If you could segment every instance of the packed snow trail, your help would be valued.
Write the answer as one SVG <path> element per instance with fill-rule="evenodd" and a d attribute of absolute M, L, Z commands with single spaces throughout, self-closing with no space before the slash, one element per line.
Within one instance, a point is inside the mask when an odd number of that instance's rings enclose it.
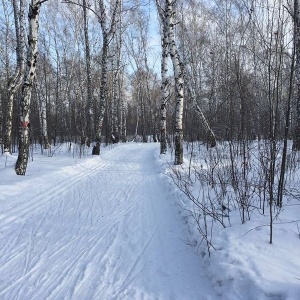
<path fill-rule="evenodd" d="M 158 144 L 128 144 L 117 146 L 100 157 L 90 158 L 87 162 L 41 176 L 32 173 L 22 178 L 18 177 L 18 184 L 24 189 L 16 189 L 14 196 L 12 191 L 0 194 L 4 208 L 0 213 L 0 299 L 6 300 L 62 299 L 137 300 L 150 299 L 169 300 L 218 299 L 211 287 L 209 280 L 203 275 L 200 259 L 184 241 L 187 237 L 175 201 L 169 194 L 165 183 L 161 182 L 159 172 L 155 165 L 155 155 L 159 148 Z M 9 203 L 8 195 L 12 201 Z"/>

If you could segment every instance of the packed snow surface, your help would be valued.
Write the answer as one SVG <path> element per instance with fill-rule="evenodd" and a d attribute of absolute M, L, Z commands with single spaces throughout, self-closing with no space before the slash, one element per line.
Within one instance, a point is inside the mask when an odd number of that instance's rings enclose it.
<path fill-rule="evenodd" d="M 269 244 L 268 214 L 262 215 L 253 210 L 250 220 L 241 225 L 239 210 L 230 212 L 231 226 L 224 228 L 216 223 L 211 223 L 212 248 L 210 258 L 205 242 L 200 235 L 192 204 L 171 179 L 173 158 L 171 154 L 159 155 L 159 143 L 126 143 L 102 148 L 100 157 L 85 153 L 80 160 L 78 146 L 62 145 L 52 149 L 51 157 L 39 154 L 32 149 L 26 176 L 17 176 L 14 171 L 15 155 L 0 155 L 0 300 L 42 300 L 47 299 L 94 300 L 290 300 L 300 300 L 300 212 L 299 197 L 284 202 L 282 211 L 274 220 L 273 245 Z M 185 164 L 174 167 L 184 175 L 189 169 L 190 160 L 185 159 Z M 297 189 L 300 183 L 300 171 L 295 170 L 292 176 Z M 192 191 L 204 198 L 201 187 L 195 184 Z M 205 165 L 205 157 L 199 162 Z"/>
<path fill-rule="evenodd" d="M 30 162 L 25 176 L 16 176 L 13 167 L 15 156 L 2 156 L 0 170 L 0 299 L 5 300 L 63 299 L 98 300 L 125 299 L 135 300 L 150 299 L 208 300 L 220 299 L 204 269 L 201 258 L 187 242 L 187 227 L 181 219 L 177 202 L 164 179 L 157 161 L 159 145 L 154 143 L 144 144 L 129 143 L 104 150 L 100 157 L 87 156 L 83 159 L 75 159 L 71 156 L 57 155 L 50 157 L 35 154 Z"/>

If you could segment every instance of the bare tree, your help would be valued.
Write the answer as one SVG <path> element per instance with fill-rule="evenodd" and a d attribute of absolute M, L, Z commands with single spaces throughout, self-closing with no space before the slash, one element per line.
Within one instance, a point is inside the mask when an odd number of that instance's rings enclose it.
<path fill-rule="evenodd" d="M 170 83 L 167 75 L 168 69 L 167 60 L 168 62 L 169 51 L 168 30 L 165 18 L 164 17 L 164 11 L 157 0 L 156 3 L 161 25 L 161 44 L 162 48 L 161 61 L 161 106 L 160 111 L 161 109 L 160 116 L 160 153 L 165 154 L 167 150 L 167 102 L 169 99 L 169 93 Z"/>
<path fill-rule="evenodd" d="M 25 175 L 26 172 L 29 154 L 29 143 L 30 145 L 29 135 L 30 121 L 29 123 L 30 107 L 31 95 L 35 77 L 36 73 L 36 69 L 38 50 L 38 39 L 39 17 L 41 4 L 46 1 L 36 0 L 30 0 L 28 17 L 29 23 L 28 45 L 27 56 L 27 62 L 26 67 L 25 74 L 22 86 L 22 93 L 20 103 L 20 121 L 19 144 L 19 151 L 18 158 L 16 163 L 15 170 L 17 175 Z"/>
<path fill-rule="evenodd" d="M 294 41 L 295 45 L 296 61 L 295 68 L 296 82 L 295 80 L 296 86 L 296 121 L 293 142 L 293 149 L 299 152 L 300 148 L 300 9 L 299 0 L 294 0 L 294 20 L 295 28 Z"/>
<path fill-rule="evenodd" d="M 184 93 L 184 84 L 183 67 L 176 44 L 175 39 L 175 22 L 174 18 L 175 12 L 174 8 L 175 6 L 175 2 L 170 0 L 165 0 L 164 10 L 164 14 L 160 14 L 163 18 L 162 22 L 165 22 L 167 30 L 169 51 L 171 58 L 173 66 L 173 70 L 175 79 L 176 101 L 176 109 L 175 132 L 175 165 L 183 164 L 183 115 Z"/>
<path fill-rule="evenodd" d="M 175 142 L 175 165 L 183 164 L 183 122 L 184 78 L 183 65 L 181 60 L 179 54 L 175 40 L 175 19 L 174 21 L 175 11 L 174 9 L 176 1 L 165 0 L 164 2 L 156 2 L 162 26 L 164 27 L 162 31 L 163 40 L 165 32 L 168 38 L 162 44 L 162 64 L 166 64 L 164 63 L 166 52 L 164 54 L 165 48 L 167 43 L 169 53 L 172 61 L 174 77 L 175 81 L 176 99 L 176 107 L 175 134 L 174 138 Z M 161 106 L 161 129 L 165 125 L 162 119 L 165 119 L 164 102 Z M 164 94 L 162 97 L 165 98 Z M 165 101 L 166 99 L 161 100 Z M 163 73 L 166 71 L 162 71 Z"/>
<path fill-rule="evenodd" d="M 111 55 L 112 63 L 111 61 L 112 69 L 112 81 L 113 79 L 112 86 L 112 123 L 111 130 L 112 128 L 111 138 L 114 144 L 115 143 L 119 142 L 120 134 L 120 126 L 119 113 L 118 115 L 119 110 L 120 94 L 122 88 L 120 84 L 121 84 L 121 61 L 122 39 L 122 0 L 120 0 L 117 14 L 118 18 L 118 22 L 117 31 L 114 35 L 113 39 L 113 43 L 112 50 L 113 54 Z"/>
<path fill-rule="evenodd" d="M 93 133 L 93 125 L 94 121 L 93 108 L 93 102 L 92 85 L 91 64 L 90 43 L 89 39 L 88 20 L 88 8 L 89 4 L 87 0 L 83 0 L 82 5 L 83 7 L 84 25 L 85 50 L 86 71 L 87 85 L 87 91 L 86 114 L 87 115 L 86 122 L 86 145 L 89 146 L 92 141 L 93 136 L 92 131 Z"/>
<path fill-rule="evenodd" d="M 106 5 L 104 0 L 99 0 L 99 10 L 98 19 L 101 26 L 102 34 L 102 48 L 101 67 L 100 94 L 99 96 L 100 100 L 100 110 L 97 124 L 96 141 L 97 143 L 95 149 L 95 154 L 100 154 L 100 146 L 102 130 L 104 116 L 106 108 L 107 94 L 107 75 L 108 57 L 109 45 L 115 33 L 116 26 L 117 16 L 120 0 L 116 0 L 116 2 L 112 5 L 111 10 L 112 12 L 110 20 L 108 18 Z"/>
<path fill-rule="evenodd" d="M 47 76 L 47 64 L 46 55 L 43 55 L 43 76 L 40 76 L 43 78 L 43 82 L 41 86 L 37 83 L 36 84 L 36 89 L 38 98 L 40 118 L 41 133 L 41 137 L 42 141 L 41 140 L 42 148 L 45 149 L 49 149 L 50 147 L 48 136 L 47 114 L 47 103 L 48 97 Z"/>
<path fill-rule="evenodd" d="M 25 65 L 24 52 L 25 48 L 24 37 L 25 28 L 24 21 L 24 12 L 25 8 L 24 4 L 24 0 L 19 0 L 19 6 L 17 0 L 13 0 L 13 7 L 15 24 L 16 42 L 16 46 L 17 66 L 13 76 L 10 80 L 8 84 L 8 100 L 6 116 L 6 126 L 4 138 L 4 151 L 10 153 L 11 153 L 11 143 L 12 131 L 13 109 L 14 97 L 18 89 L 22 82 L 24 74 Z"/>

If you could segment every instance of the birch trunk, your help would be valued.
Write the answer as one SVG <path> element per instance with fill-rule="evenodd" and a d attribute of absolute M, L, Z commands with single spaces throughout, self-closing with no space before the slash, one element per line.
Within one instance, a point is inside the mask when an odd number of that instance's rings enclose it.
<path fill-rule="evenodd" d="M 102 67 L 100 83 L 100 96 L 99 94 L 100 102 L 100 109 L 97 127 L 96 137 L 97 147 L 97 153 L 101 154 L 100 153 L 100 147 L 102 130 L 104 117 L 106 109 L 107 84 L 107 71 L 108 57 L 109 43 L 115 32 L 116 21 L 116 17 L 118 10 L 120 0 L 117 0 L 113 9 L 111 19 L 110 26 L 107 25 L 108 22 L 106 13 L 106 9 L 105 4 L 103 0 L 99 1 L 100 11 L 99 22 L 101 26 L 102 32 L 102 42 L 103 40 L 102 50 L 101 67 Z"/>
<path fill-rule="evenodd" d="M 162 13 L 160 12 L 162 23 L 161 28 L 162 26 L 162 31 L 161 42 L 162 46 L 161 69 L 161 93 L 162 91 L 161 98 L 161 103 L 160 126 L 160 152 L 161 154 L 165 154 L 167 150 L 167 127 L 166 118 L 167 110 L 166 105 L 169 98 L 169 82 L 167 76 L 168 66 L 167 68 L 168 50 L 168 32 L 166 24 L 163 19 L 162 17 Z"/>
<path fill-rule="evenodd" d="M 187 86 L 191 96 L 192 103 L 192 107 L 198 116 L 201 124 L 207 135 L 209 143 L 210 143 L 210 147 L 215 147 L 216 145 L 216 139 L 214 133 L 204 115 L 201 109 L 197 103 L 194 91 L 194 89 L 188 84 Z"/>
<path fill-rule="evenodd" d="M 102 54 L 101 65 L 102 69 L 101 69 L 100 90 L 100 110 L 96 135 L 96 142 L 101 143 L 101 139 L 102 129 L 105 111 L 106 109 L 106 105 L 107 85 L 107 74 L 108 54 L 108 40 L 107 33 L 103 31 L 103 39 Z"/>
<path fill-rule="evenodd" d="M 116 35 L 115 41 L 116 61 L 116 68 L 114 76 L 114 84 L 113 82 L 114 87 L 113 100 L 114 104 L 113 119 L 113 134 L 115 138 L 115 142 L 119 142 L 120 134 L 120 122 L 119 118 L 118 109 L 120 103 L 121 91 L 122 88 L 121 83 L 120 70 L 121 66 L 121 62 L 122 40 L 122 7 L 123 3 L 122 0 L 119 1 L 119 6 L 117 12 L 119 16 L 118 27 L 118 32 Z"/>
<path fill-rule="evenodd" d="M 156 4 L 160 18 L 161 24 L 161 44 L 162 48 L 161 67 L 161 97 L 160 120 L 160 153 L 165 154 L 167 150 L 167 127 L 166 118 L 167 110 L 166 105 L 169 98 L 169 82 L 167 78 L 167 72 L 168 70 L 167 61 L 169 53 L 168 36 L 168 30 L 165 18 L 165 14 L 157 0 L 156 0 Z"/>
<path fill-rule="evenodd" d="M 127 112 L 126 105 L 125 96 L 123 92 L 124 73 L 123 71 L 119 82 L 119 86 L 120 104 L 121 111 L 120 114 L 120 131 L 122 142 L 127 142 L 126 121 L 126 110 Z"/>
<path fill-rule="evenodd" d="M 29 11 L 28 15 L 29 23 L 28 46 L 27 55 L 27 62 L 25 74 L 22 87 L 22 93 L 20 103 L 20 118 L 19 141 L 19 153 L 15 168 L 16 174 L 19 175 L 25 175 L 28 161 L 29 151 L 29 118 L 31 97 L 32 89 L 36 73 L 36 66 L 38 53 L 38 49 L 37 45 L 38 39 L 39 15 L 41 4 L 40 0 L 31 0 L 31 4 L 29 6 Z"/>
<path fill-rule="evenodd" d="M 208 136 L 208 140 L 210 144 L 210 147 L 215 147 L 216 145 L 216 139 L 214 133 L 206 119 L 201 109 L 197 104 L 195 100 L 194 105 L 195 112 L 197 113 L 197 114 L 202 125 Z"/>
<path fill-rule="evenodd" d="M 49 149 L 50 147 L 48 138 L 47 119 L 47 113 L 46 109 L 47 105 L 47 89 L 46 84 L 47 86 L 46 77 L 46 70 L 44 70 L 45 80 L 45 87 L 44 87 L 46 90 L 44 94 L 43 88 L 39 87 L 38 83 L 37 85 L 36 83 L 36 88 L 39 100 L 39 109 L 40 117 L 39 115 L 42 137 L 42 145 L 43 149 Z"/>
<path fill-rule="evenodd" d="M 43 142 L 43 148 L 45 149 L 49 149 L 50 145 L 49 144 L 48 138 L 47 121 L 46 107 L 46 103 L 43 99 L 41 102 L 41 118 Z"/>
<path fill-rule="evenodd" d="M 295 74 L 296 96 L 296 121 L 293 142 L 293 150 L 299 151 L 300 149 L 300 13 L 299 0 L 294 0 L 294 23 L 295 29 L 294 44 L 296 56 L 295 70 Z"/>
<path fill-rule="evenodd" d="M 86 114 L 86 131 L 85 129 L 86 135 L 86 145 L 89 147 L 92 140 L 93 139 L 92 134 L 92 130 L 94 121 L 93 108 L 93 100 L 92 87 L 91 66 L 91 62 L 90 47 L 88 31 L 88 21 L 87 8 L 87 4 L 86 0 L 83 0 L 83 9 L 84 25 L 85 47 L 86 72 L 87 80 L 87 93 Z"/>
<path fill-rule="evenodd" d="M 112 61 L 113 78 L 112 89 L 112 131 L 111 135 L 112 141 L 113 143 L 117 143 L 119 141 L 118 122 L 118 88 L 119 77 L 120 59 L 120 53 L 119 51 L 120 47 L 119 47 L 117 39 L 114 39 L 114 43 Z M 115 65 L 115 56 L 117 57 L 117 61 Z"/>
<path fill-rule="evenodd" d="M 17 45 L 16 46 L 17 63 L 17 67 L 13 76 L 9 82 L 8 87 L 8 99 L 6 119 L 4 139 L 4 151 L 10 153 L 11 153 L 11 139 L 12 129 L 13 109 L 14 97 L 16 92 L 20 86 L 22 82 L 23 78 L 25 65 L 24 64 L 24 45 L 25 47 L 24 38 L 24 33 L 25 29 L 24 22 L 24 1 L 22 0 L 19 1 L 19 9 L 17 4 L 17 0 L 13 0 L 13 8 L 15 24 L 16 40 Z"/>
<path fill-rule="evenodd" d="M 173 8 L 174 2 L 170 0 L 166 0 L 166 5 L 165 10 L 166 16 L 165 18 L 167 23 L 169 48 L 170 54 L 172 61 L 175 80 L 176 98 L 176 109 L 175 132 L 175 160 L 174 164 L 178 165 L 183 163 L 183 114 L 184 92 L 184 83 L 182 65 L 177 48 L 175 41 L 174 24 L 174 13 Z"/>

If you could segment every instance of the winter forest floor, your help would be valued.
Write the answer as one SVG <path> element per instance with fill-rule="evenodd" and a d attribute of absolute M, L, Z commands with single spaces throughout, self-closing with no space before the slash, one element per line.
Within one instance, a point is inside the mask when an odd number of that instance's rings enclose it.
<path fill-rule="evenodd" d="M 15 176 L 10 156 L 11 166 L 0 170 L 0 299 L 31 299 L 108 299 L 218 299 L 208 279 L 204 274 L 200 259 L 191 247 L 185 243 L 186 233 L 176 205 L 159 175 L 160 169 L 155 166 L 155 153 L 158 149 L 158 144 L 129 144 L 118 146 L 100 156 L 76 161 L 65 157 L 54 157 L 50 158 L 36 155 L 30 163 L 25 177 Z"/>
<path fill-rule="evenodd" d="M 277 246 L 281 237 L 284 244 L 282 248 L 270 247 L 265 240 L 260 243 L 249 234 L 245 238 L 244 233 L 252 227 L 233 227 L 231 232 L 224 228 L 216 238 L 218 247 L 209 260 L 202 246 L 194 247 L 191 242 L 193 233 L 188 225 L 178 201 L 179 197 L 165 174 L 168 158 L 159 158 L 159 143 L 142 144 L 128 143 L 102 149 L 101 157 L 88 156 L 82 159 L 74 158 L 72 154 L 67 155 L 65 149 L 57 149 L 53 158 L 34 153 L 25 176 L 16 176 L 13 167 L 16 156 L 0 157 L 0 300 L 64 299 L 135 300 L 216 300 L 220 299 L 275 300 L 283 299 L 300 300 L 300 261 L 299 257 L 300 239 L 288 229 L 276 233 Z"/>

